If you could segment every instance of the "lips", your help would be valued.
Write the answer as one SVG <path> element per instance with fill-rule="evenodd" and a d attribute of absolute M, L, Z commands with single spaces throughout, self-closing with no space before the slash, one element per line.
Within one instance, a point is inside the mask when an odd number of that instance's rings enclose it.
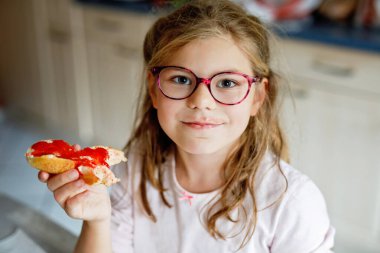
<path fill-rule="evenodd" d="M 213 122 L 194 121 L 182 121 L 183 124 L 189 127 L 196 129 L 209 129 L 217 127 L 223 125 L 223 123 Z"/>

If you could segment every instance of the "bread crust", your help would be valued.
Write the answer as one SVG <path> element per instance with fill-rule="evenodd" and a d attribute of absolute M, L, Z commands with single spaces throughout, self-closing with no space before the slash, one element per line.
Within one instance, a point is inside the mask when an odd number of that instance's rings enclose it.
<path fill-rule="evenodd" d="M 36 157 L 27 157 L 27 160 L 30 165 L 31 166 L 39 170 L 44 171 L 51 174 L 57 174 L 62 173 L 71 169 L 74 169 L 76 164 L 74 161 L 67 159 L 55 157 L 54 155 L 42 155 L 44 156 Z"/>

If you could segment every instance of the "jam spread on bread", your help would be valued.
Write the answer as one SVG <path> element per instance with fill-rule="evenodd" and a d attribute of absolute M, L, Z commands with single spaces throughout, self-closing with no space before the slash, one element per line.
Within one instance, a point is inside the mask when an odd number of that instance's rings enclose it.
<path fill-rule="evenodd" d="M 105 186 L 109 186 L 120 181 L 113 173 L 110 167 L 121 162 L 126 162 L 127 160 L 123 151 L 112 148 L 111 147 L 99 146 L 88 147 L 81 149 L 75 145 L 71 145 L 63 140 L 41 140 L 29 147 L 25 155 L 26 159 L 30 166 L 39 170 L 42 171 L 53 174 L 59 174 L 72 169 L 77 169 L 84 181 L 89 185 L 96 184 L 104 184 Z"/>
<path fill-rule="evenodd" d="M 75 150 L 74 146 L 73 146 L 62 140 L 46 140 L 35 143 L 31 147 L 31 152 L 29 152 L 27 156 L 38 157 L 45 155 L 53 155 L 59 158 L 70 159 L 76 163 L 76 169 L 80 166 L 84 166 L 94 168 L 99 165 L 103 165 L 109 168 L 109 166 L 106 161 L 110 157 L 106 148 L 100 147 L 88 147 L 81 150 Z"/>

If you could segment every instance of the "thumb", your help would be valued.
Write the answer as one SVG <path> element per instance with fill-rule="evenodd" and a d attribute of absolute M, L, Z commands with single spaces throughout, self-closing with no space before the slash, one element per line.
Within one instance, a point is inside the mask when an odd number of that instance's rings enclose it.
<path fill-rule="evenodd" d="M 39 171 L 38 176 L 39 181 L 44 182 L 42 183 L 46 183 L 50 177 L 50 174 L 46 172 L 42 171 Z"/>

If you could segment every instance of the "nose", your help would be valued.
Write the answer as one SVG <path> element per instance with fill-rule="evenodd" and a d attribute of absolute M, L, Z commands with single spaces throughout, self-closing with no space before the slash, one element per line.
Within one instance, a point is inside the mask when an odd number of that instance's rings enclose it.
<path fill-rule="evenodd" d="M 188 107 L 192 109 L 208 109 L 210 110 L 215 109 L 216 105 L 216 101 L 215 100 L 212 96 L 209 90 L 207 85 L 203 83 L 199 83 L 198 87 L 196 89 L 190 97 L 188 97 L 187 102 Z"/>

